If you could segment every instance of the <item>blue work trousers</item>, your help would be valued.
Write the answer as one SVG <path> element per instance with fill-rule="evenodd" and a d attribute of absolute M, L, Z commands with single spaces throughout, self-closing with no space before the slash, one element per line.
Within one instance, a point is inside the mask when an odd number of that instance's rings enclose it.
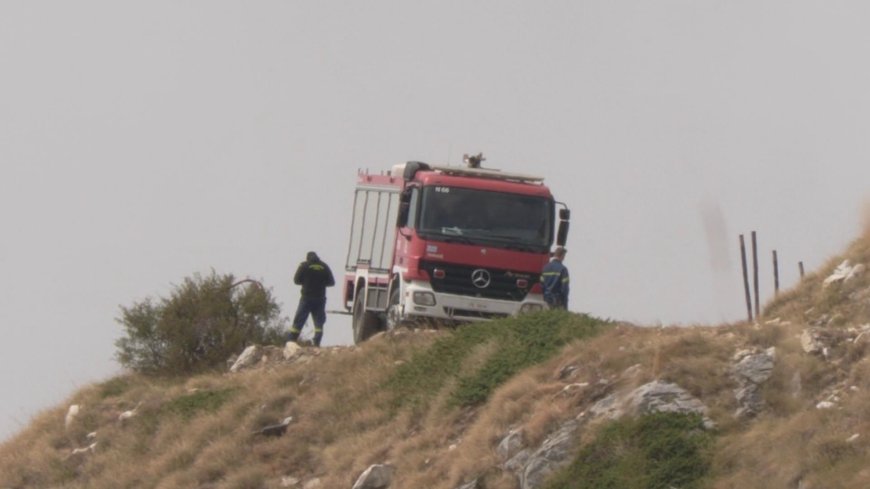
<path fill-rule="evenodd" d="M 323 334 L 323 329 L 326 319 L 326 314 L 325 309 L 326 301 L 326 297 L 316 298 L 307 298 L 303 296 L 300 299 L 293 321 L 293 325 L 288 336 L 289 341 L 296 341 L 298 338 L 310 314 L 313 319 L 315 327 L 314 344 L 319 347 Z"/>

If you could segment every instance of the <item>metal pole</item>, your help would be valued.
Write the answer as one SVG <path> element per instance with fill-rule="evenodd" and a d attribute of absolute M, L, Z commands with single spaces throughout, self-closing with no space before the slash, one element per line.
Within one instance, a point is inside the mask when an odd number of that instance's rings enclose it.
<path fill-rule="evenodd" d="M 775 249 L 772 253 L 773 257 L 774 283 L 775 289 L 775 296 L 778 295 L 779 289 L 778 261 L 777 252 Z"/>
<path fill-rule="evenodd" d="M 799 265 L 799 270 L 801 279 L 805 278 L 804 277 L 804 265 L 802 261 L 800 261 L 798 265 Z"/>
<path fill-rule="evenodd" d="M 742 233 L 739 237 L 741 257 L 746 304 L 747 306 L 748 320 L 751 322 L 753 318 L 749 284 L 748 279 L 747 260 L 744 239 Z"/>
<path fill-rule="evenodd" d="M 755 306 L 755 316 L 756 318 L 760 317 L 759 294 L 759 285 L 758 262 L 757 252 L 756 233 L 757 232 L 753 231 L 751 232 L 753 267 L 754 298 Z"/>

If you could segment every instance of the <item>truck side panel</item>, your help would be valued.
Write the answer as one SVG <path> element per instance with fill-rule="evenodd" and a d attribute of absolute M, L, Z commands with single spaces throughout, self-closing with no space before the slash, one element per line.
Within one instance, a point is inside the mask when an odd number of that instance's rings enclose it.
<path fill-rule="evenodd" d="M 381 188 L 365 186 L 361 186 L 356 189 L 351 233 L 346 262 L 346 271 L 356 271 L 358 266 L 365 265 L 373 272 L 388 272 L 391 268 L 393 256 L 393 242 L 395 238 L 395 228 L 399 207 L 399 188 Z"/>

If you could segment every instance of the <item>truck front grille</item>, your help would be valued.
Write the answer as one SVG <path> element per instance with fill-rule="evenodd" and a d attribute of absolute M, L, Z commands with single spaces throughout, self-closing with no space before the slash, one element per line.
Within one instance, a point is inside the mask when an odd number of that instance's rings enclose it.
<path fill-rule="evenodd" d="M 421 261 L 419 266 L 429 274 L 432 288 L 436 292 L 491 299 L 518 301 L 524 300 L 528 292 L 528 288 L 538 281 L 538 275 L 525 272 L 488 268 L 476 267 L 439 262 Z M 527 287 L 523 288 L 518 287 L 518 281 L 525 281 Z M 481 279 L 481 275 L 489 278 L 488 283 Z"/>

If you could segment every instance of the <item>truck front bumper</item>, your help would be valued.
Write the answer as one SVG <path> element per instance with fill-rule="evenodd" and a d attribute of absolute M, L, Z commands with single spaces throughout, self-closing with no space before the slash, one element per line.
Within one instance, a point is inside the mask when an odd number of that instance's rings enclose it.
<path fill-rule="evenodd" d="M 427 283 L 413 282 L 406 286 L 402 299 L 403 312 L 406 319 L 423 318 L 462 321 L 478 321 L 518 315 L 522 313 L 540 311 L 548 307 L 540 294 L 529 293 L 523 301 L 513 301 L 474 297 L 435 292 Z"/>

